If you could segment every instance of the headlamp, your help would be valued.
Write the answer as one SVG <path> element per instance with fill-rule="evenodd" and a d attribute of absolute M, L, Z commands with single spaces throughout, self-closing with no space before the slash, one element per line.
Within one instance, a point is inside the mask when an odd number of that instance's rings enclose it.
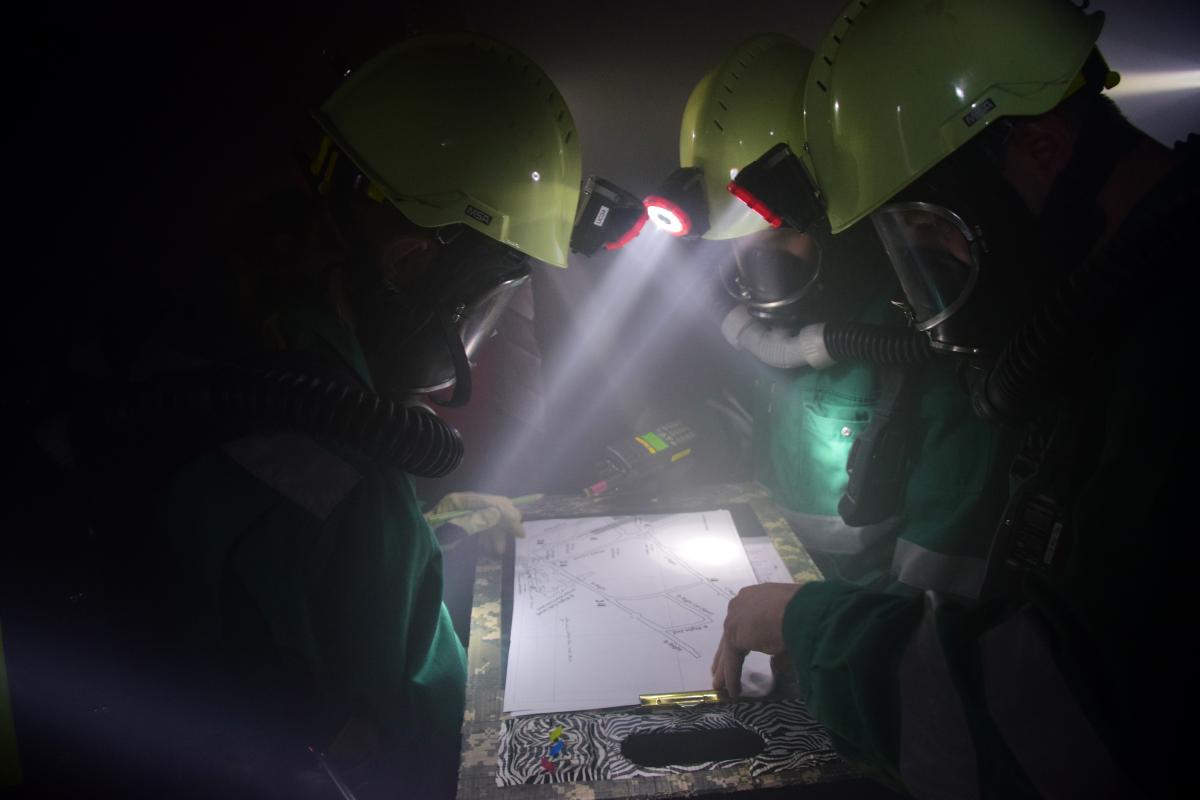
<path fill-rule="evenodd" d="M 800 161 L 785 142 L 774 146 L 758 159 L 739 171 L 726 188 L 774 227 L 786 226 L 803 232 L 825 214 L 820 195 Z"/>
<path fill-rule="evenodd" d="M 602 247 L 609 250 L 620 249 L 634 239 L 640 232 L 647 219 L 642 202 L 637 196 L 604 179 L 589 175 L 583 185 L 580 203 L 570 243 L 571 250 L 589 257 Z"/>
<path fill-rule="evenodd" d="M 695 238 L 703 235 L 709 227 L 707 202 L 704 193 L 703 172 L 697 167 L 684 167 L 676 170 L 666 179 L 656 194 L 648 196 L 643 201 L 648 218 L 660 230 L 679 238 Z"/>

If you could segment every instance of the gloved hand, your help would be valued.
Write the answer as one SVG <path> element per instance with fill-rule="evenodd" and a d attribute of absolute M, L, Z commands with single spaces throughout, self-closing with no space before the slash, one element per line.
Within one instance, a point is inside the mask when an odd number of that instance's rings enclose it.
<path fill-rule="evenodd" d="M 443 524 L 452 523 L 470 535 L 479 536 L 485 551 L 493 555 L 503 555 L 509 536 L 524 537 L 521 513 L 512 499 L 502 496 L 471 492 L 454 492 L 447 495 L 424 515 L 431 526 L 436 528 Z M 519 499 L 526 501 L 537 499 L 540 495 Z"/>

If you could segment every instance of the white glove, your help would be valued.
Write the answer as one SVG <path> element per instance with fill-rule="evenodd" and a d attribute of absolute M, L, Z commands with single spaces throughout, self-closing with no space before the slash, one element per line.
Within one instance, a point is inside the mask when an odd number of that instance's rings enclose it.
<path fill-rule="evenodd" d="M 521 512 L 509 497 L 473 492 L 454 492 L 447 495 L 424 516 L 433 528 L 448 523 L 452 523 L 470 535 L 479 536 L 485 551 L 493 555 L 503 555 L 509 536 L 524 537 Z M 541 496 L 535 496 L 528 499 L 537 499 Z"/>

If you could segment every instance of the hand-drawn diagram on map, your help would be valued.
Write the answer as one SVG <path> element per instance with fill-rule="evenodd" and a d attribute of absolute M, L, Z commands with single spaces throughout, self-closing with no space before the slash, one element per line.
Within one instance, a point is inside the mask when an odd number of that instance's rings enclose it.
<path fill-rule="evenodd" d="M 600 708 L 636 704 L 640 693 L 684 691 L 711 688 L 710 666 L 720 638 L 727 604 L 740 588 L 758 582 L 727 510 L 695 513 L 526 521 L 526 537 L 517 540 L 512 620 L 505 693 L 505 711 L 516 714 Z M 744 687 L 762 693 L 769 682 L 769 660 L 760 654 L 750 654 Z"/>

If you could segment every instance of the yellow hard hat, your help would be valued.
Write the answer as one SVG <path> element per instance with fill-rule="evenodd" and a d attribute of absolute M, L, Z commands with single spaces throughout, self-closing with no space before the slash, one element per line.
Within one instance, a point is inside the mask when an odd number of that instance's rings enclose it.
<path fill-rule="evenodd" d="M 804 84 L 813 53 L 792 38 L 778 34 L 764 34 L 746 40 L 704 76 L 691 93 L 684 112 L 680 136 L 680 167 L 701 169 L 710 225 L 703 238 L 720 240 L 748 235 L 769 227 L 764 218 L 728 192 L 727 187 L 738 171 L 781 142 L 801 146 Z"/>
<path fill-rule="evenodd" d="M 501 42 L 475 33 L 423 35 L 409 39 L 371 59 L 332 94 L 314 116 L 326 133 L 386 199 L 415 224 L 429 228 L 460 222 L 495 240 L 549 264 L 565 267 L 581 184 L 580 144 L 569 108 L 549 77 L 525 56 Z"/>
<path fill-rule="evenodd" d="M 998 119 L 1008 116 L 1042 114 L 1055 106 L 1073 89 L 1102 28 L 1102 13 L 1087 14 L 1069 0 L 897 0 L 870 2 L 855 0 L 841 13 L 813 60 L 804 96 L 806 148 L 800 152 L 825 199 L 831 228 L 835 233 L 853 225 Z"/>

